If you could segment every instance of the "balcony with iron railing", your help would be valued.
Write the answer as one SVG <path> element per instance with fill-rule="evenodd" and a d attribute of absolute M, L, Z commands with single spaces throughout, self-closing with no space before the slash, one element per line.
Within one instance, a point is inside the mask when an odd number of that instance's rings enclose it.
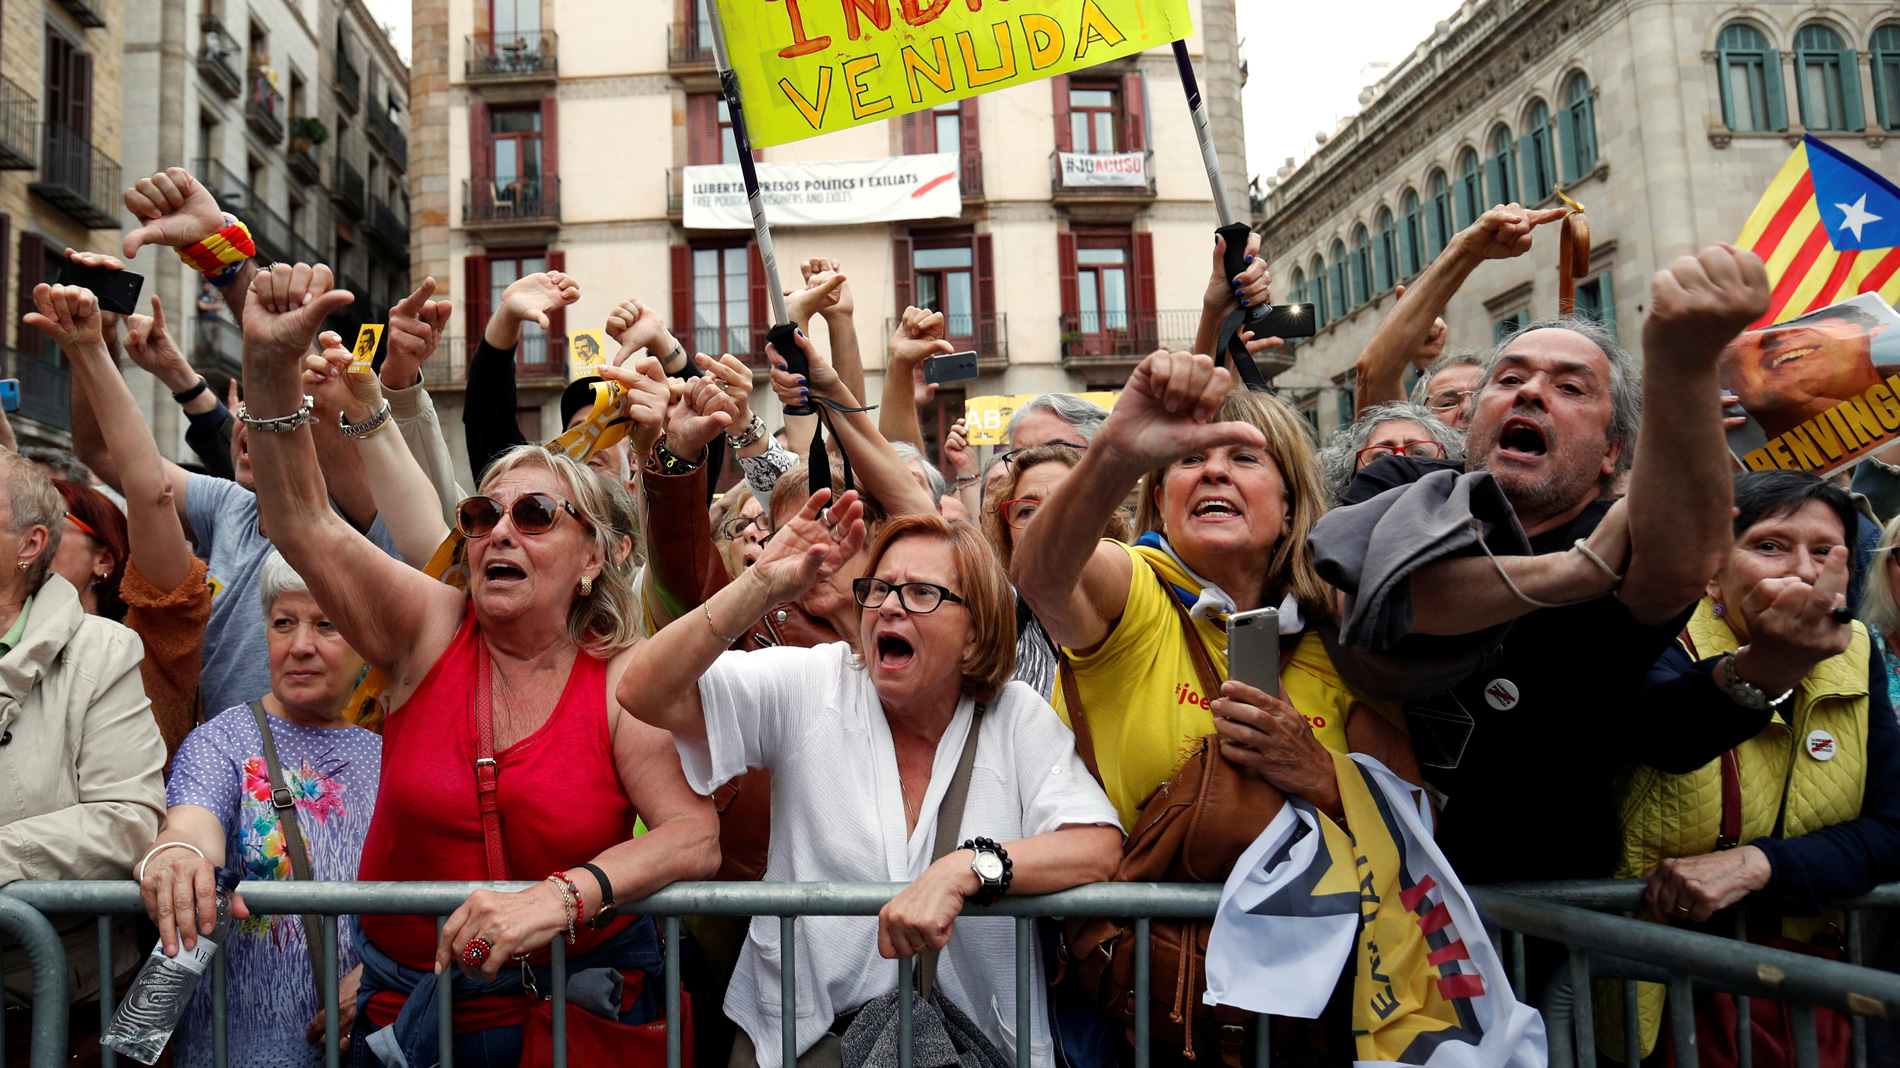
<path fill-rule="evenodd" d="M 250 87 L 245 110 L 247 124 L 258 137 L 271 146 L 281 143 L 285 133 L 285 100 L 261 69 L 252 68 L 249 73 Z"/>
<path fill-rule="evenodd" d="M 1052 152 L 1050 158 L 1052 196 L 1057 204 L 1094 200 L 1152 199 L 1157 195 L 1152 149 L 1141 152 L 1096 154 Z"/>
<path fill-rule="evenodd" d="M 757 371 L 766 368 L 765 337 L 768 327 L 764 324 L 729 324 L 724 326 L 696 326 L 690 333 L 690 337 L 681 334 L 682 343 L 690 345 L 693 351 L 715 355 L 732 354 Z"/>
<path fill-rule="evenodd" d="M 62 8 L 80 25 L 88 29 L 103 28 L 108 24 L 102 14 L 86 0 L 57 0 L 58 5 Z"/>
<path fill-rule="evenodd" d="M 1008 363 L 1007 317 L 1005 313 L 965 313 L 946 314 L 944 338 L 954 347 L 954 351 L 974 351 L 978 354 L 979 368 L 984 371 L 1001 371 Z M 897 318 L 886 318 L 885 337 L 895 334 L 901 320 Z"/>
<path fill-rule="evenodd" d="M 334 162 L 331 194 L 333 203 L 341 214 L 352 220 L 363 218 L 366 208 L 366 186 L 362 174 L 344 155 L 340 148 Z"/>
<path fill-rule="evenodd" d="M 115 229 L 120 226 L 119 207 L 121 190 L 119 164 L 94 147 L 84 133 L 53 123 L 44 123 L 42 127 L 42 154 L 40 180 L 29 183 L 28 191 L 52 204 L 89 229 Z"/>
<path fill-rule="evenodd" d="M 208 320 L 202 319 L 197 320 L 193 352 L 193 365 L 202 373 L 216 371 L 227 377 L 239 377 L 242 372 L 243 339 L 241 326 L 222 317 Z"/>
<path fill-rule="evenodd" d="M 510 31 L 472 35 L 467 38 L 466 80 L 472 83 L 485 82 L 523 83 L 555 80 L 558 73 L 557 34 L 550 30 L 536 31 Z"/>
<path fill-rule="evenodd" d="M 668 61 L 670 71 L 694 70 L 712 70 L 714 58 L 710 28 L 694 20 L 674 21 L 670 29 Z"/>
<path fill-rule="evenodd" d="M 1159 347 L 1173 351 L 1187 351 L 1193 347 L 1202 314 L 1199 309 L 1179 310 L 1140 310 L 1068 312 L 1059 316 L 1061 347 L 1060 366 L 1071 369 L 1106 368 L 1128 368 Z M 1258 354 L 1255 359 L 1263 374 L 1270 376 L 1290 368 L 1293 360 L 1285 348 Z"/>
<path fill-rule="evenodd" d="M 334 53 L 334 60 L 332 84 L 339 101 L 350 111 L 355 111 L 360 106 L 361 75 L 340 35 Z"/>
<path fill-rule="evenodd" d="M 371 238 L 381 244 L 386 252 L 394 256 L 407 257 L 409 237 L 409 226 L 405 207 L 398 200 L 392 202 L 372 193 L 368 198 L 368 210 L 366 214 L 366 229 Z"/>
<path fill-rule="evenodd" d="M 231 212 L 249 229 L 261 256 L 270 261 L 316 263 L 326 259 L 294 230 L 290 222 L 260 201 L 248 185 L 216 160 L 199 159 L 195 173 L 224 210 Z"/>
<path fill-rule="evenodd" d="M 0 76 L 0 170 L 32 170 L 37 168 L 39 147 L 36 143 L 36 120 L 39 108 L 37 100 L 25 90 L 10 80 Z"/>
<path fill-rule="evenodd" d="M 516 349 L 515 366 L 517 384 L 523 386 L 565 385 L 567 375 L 567 340 L 565 334 L 550 334 L 529 323 L 524 326 Z M 446 337 L 422 367 L 423 379 L 431 390 L 464 388 L 468 380 L 468 369 L 480 341 L 479 337 Z"/>
<path fill-rule="evenodd" d="M 372 140 L 385 150 L 397 170 L 407 171 L 407 138 L 397 122 L 390 117 L 386 108 L 377 106 L 373 102 L 366 115 L 366 128 Z"/>
<path fill-rule="evenodd" d="M 560 183 L 558 177 L 522 178 L 506 182 L 495 180 L 465 180 L 463 184 L 463 221 L 468 228 L 495 231 L 546 229 L 558 226 L 560 221 Z"/>
<path fill-rule="evenodd" d="M 61 363 L 50 361 L 43 355 L 10 348 L 8 355 L 9 370 L 19 383 L 19 415 L 59 430 L 70 430 L 70 369 Z"/>
<path fill-rule="evenodd" d="M 240 47 L 215 16 L 205 15 L 200 17 L 200 44 L 196 59 L 197 68 L 204 79 L 225 99 L 236 99 L 244 90 L 244 81 L 239 69 Z"/>
<path fill-rule="evenodd" d="M 984 195 L 984 191 L 981 150 L 976 148 L 965 148 L 959 152 L 959 180 L 960 194 L 966 201 L 981 200 Z"/>
<path fill-rule="evenodd" d="M 286 156 L 289 169 L 293 175 L 308 185 L 318 184 L 321 180 L 320 164 L 314 150 L 308 139 L 293 135 Z"/>

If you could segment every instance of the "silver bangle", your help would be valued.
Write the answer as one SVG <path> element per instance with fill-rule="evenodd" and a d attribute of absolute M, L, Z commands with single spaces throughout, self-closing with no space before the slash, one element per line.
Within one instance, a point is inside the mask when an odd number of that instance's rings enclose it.
<path fill-rule="evenodd" d="M 271 418 L 254 418 L 249 415 L 247 407 L 240 405 L 235 414 L 236 418 L 248 428 L 254 431 L 276 433 L 287 433 L 315 423 L 317 419 L 311 414 L 314 406 L 314 399 L 309 395 L 305 395 L 300 409 L 293 414 Z"/>
<path fill-rule="evenodd" d="M 338 422 L 340 432 L 347 437 L 360 439 L 372 436 L 386 426 L 393 416 L 391 402 L 386 398 L 381 408 L 362 422 L 354 424 L 348 422 L 344 413 L 338 412 Z"/>
<path fill-rule="evenodd" d="M 730 434 L 725 435 L 728 445 L 735 450 L 742 449 L 755 443 L 765 435 L 766 427 L 762 417 L 753 412 L 751 420 L 743 434 L 737 436 Z"/>

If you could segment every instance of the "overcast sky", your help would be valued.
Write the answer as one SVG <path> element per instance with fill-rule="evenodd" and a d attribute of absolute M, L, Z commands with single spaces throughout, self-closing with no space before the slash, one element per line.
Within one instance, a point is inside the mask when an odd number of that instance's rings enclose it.
<path fill-rule="evenodd" d="M 1274 173 L 1289 155 L 1303 162 L 1317 146 L 1313 135 L 1322 129 L 1330 133 L 1340 119 L 1357 111 L 1363 68 L 1374 61 L 1395 64 L 1431 33 L 1436 22 L 1456 12 L 1457 0 L 1427 0 L 1423 3 L 1400 0 L 1324 0 L 1320 2 L 1270 3 L 1265 0 L 1236 0 L 1239 31 L 1244 40 L 1251 75 L 1243 92 L 1249 173 L 1264 178 Z M 1157 96 L 1152 105 L 1158 110 L 1164 106 Z"/>
<path fill-rule="evenodd" d="M 1303 161 L 1315 149 L 1314 132 L 1333 129 L 1340 119 L 1357 111 L 1364 67 L 1371 62 L 1395 63 L 1432 32 L 1435 22 L 1455 12 L 1457 0 L 1427 0 L 1423 3 L 1400 0 L 1325 0 L 1321 2 L 1271 3 L 1266 0 L 1236 0 L 1240 35 L 1245 38 L 1251 73 L 1244 93 L 1249 175 L 1271 176 L 1289 155 Z M 411 52 L 411 0 L 365 0 L 377 19 L 394 27 L 392 39 L 406 62 Z M 1154 99 L 1155 107 L 1165 107 L 1163 100 L 1185 107 L 1178 94 Z"/>

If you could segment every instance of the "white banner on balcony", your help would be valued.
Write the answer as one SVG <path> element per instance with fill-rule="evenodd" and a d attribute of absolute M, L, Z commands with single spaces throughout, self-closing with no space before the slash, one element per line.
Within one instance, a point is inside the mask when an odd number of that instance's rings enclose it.
<path fill-rule="evenodd" d="M 774 226 L 828 226 L 940 217 L 957 217 L 962 211 L 956 153 L 935 153 L 850 161 L 756 164 L 769 222 Z M 683 223 L 687 229 L 748 229 L 752 226 L 739 165 L 688 166 L 684 168 Z"/>
<path fill-rule="evenodd" d="M 1095 186 L 1144 187 L 1147 183 L 1145 153 L 1082 154 L 1074 153 L 1059 153 L 1063 186 Z"/>

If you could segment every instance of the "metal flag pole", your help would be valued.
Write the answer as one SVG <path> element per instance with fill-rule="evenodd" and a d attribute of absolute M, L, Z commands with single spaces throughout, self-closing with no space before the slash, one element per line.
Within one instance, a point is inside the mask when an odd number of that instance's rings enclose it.
<path fill-rule="evenodd" d="M 771 304 L 773 324 L 766 334 L 766 343 L 773 347 L 795 376 L 809 373 L 808 361 L 795 340 L 795 326 L 790 322 L 777 268 L 769 222 L 766 215 L 741 102 L 737 79 L 728 60 L 718 4 L 709 2 L 705 7 L 711 20 L 713 53 L 722 95 L 727 105 L 755 236 Z M 808 404 L 785 406 L 786 416 L 814 415 L 815 407 Z M 813 465 L 814 473 L 822 465 Z"/>
<path fill-rule="evenodd" d="M 1211 135 L 1208 118 L 1185 40 L 1177 40 L 1171 46 L 1186 95 L 1220 225 L 1215 232 L 1225 241 L 1223 269 L 1229 281 L 1244 270 L 1251 227 L 1248 223 L 1236 221 L 1226 197 L 1218 154 Z M 1235 369 L 1248 389 L 1264 391 L 1270 389 L 1238 333 L 1268 315 L 1270 306 L 1237 309 L 1222 325 L 1217 361 L 1222 353 L 1232 358 Z"/>

